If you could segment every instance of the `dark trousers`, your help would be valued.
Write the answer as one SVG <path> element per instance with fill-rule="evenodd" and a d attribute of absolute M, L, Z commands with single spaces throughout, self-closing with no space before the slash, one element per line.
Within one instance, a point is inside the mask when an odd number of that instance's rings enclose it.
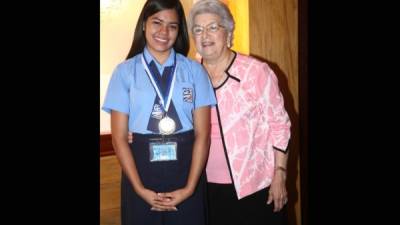
<path fill-rule="evenodd" d="M 167 136 L 166 141 L 174 141 L 178 142 L 177 153 L 178 160 L 174 161 L 150 162 L 149 143 L 155 139 L 161 137 L 158 135 L 152 135 L 134 134 L 133 142 L 131 148 L 139 175 L 144 186 L 156 192 L 167 192 L 182 188 L 186 185 L 191 163 L 194 138 L 193 130 L 180 134 Z M 205 225 L 205 211 L 206 203 L 205 194 L 206 182 L 205 173 L 201 177 L 197 187 L 193 195 L 178 205 L 177 204 L 178 211 L 166 212 L 150 211 L 151 206 L 135 193 L 131 184 L 126 176 L 122 173 L 121 186 L 121 219 L 122 225 Z"/>
<path fill-rule="evenodd" d="M 268 188 L 263 189 L 255 193 L 240 200 L 237 199 L 236 193 L 233 184 L 223 184 L 207 183 L 208 203 L 208 225 L 287 225 L 287 207 L 285 206 L 278 212 L 273 212 L 273 202 L 269 205 L 266 204 L 268 196 Z"/>

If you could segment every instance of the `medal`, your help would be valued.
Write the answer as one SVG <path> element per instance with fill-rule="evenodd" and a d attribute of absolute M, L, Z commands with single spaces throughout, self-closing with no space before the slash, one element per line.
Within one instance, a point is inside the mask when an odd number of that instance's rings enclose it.
<path fill-rule="evenodd" d="M 153 118 L 160 119 L 158 126 L 161 135 L 168 135 L 174 133 L 176 129 L 176 125 L 174 120 L 167 116 L 163 118 L 161 117 L 167 113 L 172 99 L 172 95 L 176 78 L 177 67 L 176 62 L 176 54 L 175 54 L 173 70 L 172 74 L 172 78 L 167 85 L 166 92 L 167 94 L 164 96 L 160 88 L 160 81 L 150 70 L 147 61 L 142 53 L 142 63 L 147 74 L 160 100 L 159 104 L 155 104 L 152 111 L 151 115 Z"/>
<path fill-rule="evenodd" d="M 166 135 L 172 134 L 175 130 L 176 128 L 175 121 L 169 117 L 167 116 L 166 115 L 159 123 L 159 129 L 161 134 Z"/>

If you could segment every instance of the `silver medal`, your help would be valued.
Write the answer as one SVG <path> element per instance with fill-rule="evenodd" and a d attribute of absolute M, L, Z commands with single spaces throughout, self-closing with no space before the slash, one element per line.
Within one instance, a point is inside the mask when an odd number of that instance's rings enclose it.
<path fill-rule="evenodd" d="M 176 127 L 174 120 L 167 116 L 166 115 L 159 123 L 159 129 L 161 134 L 163 135 L 167 135 L 171 134 L 175 131 Z"/>
<path fill-rule="evenodd" d="M 162 118 L 168 110 L 171 102 L 176 78 L 177 69 L 178 65 L 176 61 L 176 54 L 175 56 L 173 69 L 172 80 L 170 84 L 167 85 L 170 86 L 167 96 L 164 96 L 154 77 L 155 75 L 151 72 L 145 59 L 144 54 L 141 55 L 142 63 L 147 74 L 156 92 L 159 99 L 159 104 L 154 104 L 151 114 L 152 118 L 160 119 L 158 126 L 161 135 L 168 135 L 174 133 L 176 129 L 176 125 L 174 120 L 166 116 Z"/>

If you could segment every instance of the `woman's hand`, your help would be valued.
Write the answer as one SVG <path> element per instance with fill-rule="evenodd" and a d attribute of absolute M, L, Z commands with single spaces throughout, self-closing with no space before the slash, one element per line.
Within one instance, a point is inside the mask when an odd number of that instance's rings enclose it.
<path fill-rule="evenodd" d="M 162 205 L 163 207 L 167 207 L 168 209 L 175 208 L 175 210 L 177 210 L 176 206 L 185 200 L 193 194 L 193 191 L 187 188 L 181 188 L 183 189 L 178 189 L 174 191 L 165 193 L 159 193 L 160 200 L 161 198 L 162 200 Z"/>
<path fill-rule="evenodd" d="M 274 212 L 276 212 L 280 211 L 287 202 L 288 200 L 286 186 L 286 171 L 280 170 L 275 170 L 275 174 L 273 178 L 272 182 L 270 186 L 268 199 L 267 204 L 270 204 L 273 200 L 274 204 Z"/>
<path fill-rule="evenodd" d="M 128 132 L 128 143 L 130 143 L 130 145 L 133 141 L 133 136 L 132 132 Z"/>
<path fill-rule="evenodd" d="M 149 189 L 144 188 L 142 189 L 137 192 L 140 197 L 150 205 L 151 205 L 151 210 L 158 211 L 177 211 L 176 207 L 172 204 L 170 204 L 170 199 L 163 197 L 164 193 L 157 193 Z"/>

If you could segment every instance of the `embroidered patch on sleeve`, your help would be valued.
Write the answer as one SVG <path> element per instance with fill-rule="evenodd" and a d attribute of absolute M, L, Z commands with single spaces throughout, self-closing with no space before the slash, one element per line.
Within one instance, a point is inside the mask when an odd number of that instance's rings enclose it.
<path fill-rule="evenodd" d="M 186 102 L 192 103 L 193 101 L 193 89 L 191 88 L 183 88 L 183 101 Z"/>

